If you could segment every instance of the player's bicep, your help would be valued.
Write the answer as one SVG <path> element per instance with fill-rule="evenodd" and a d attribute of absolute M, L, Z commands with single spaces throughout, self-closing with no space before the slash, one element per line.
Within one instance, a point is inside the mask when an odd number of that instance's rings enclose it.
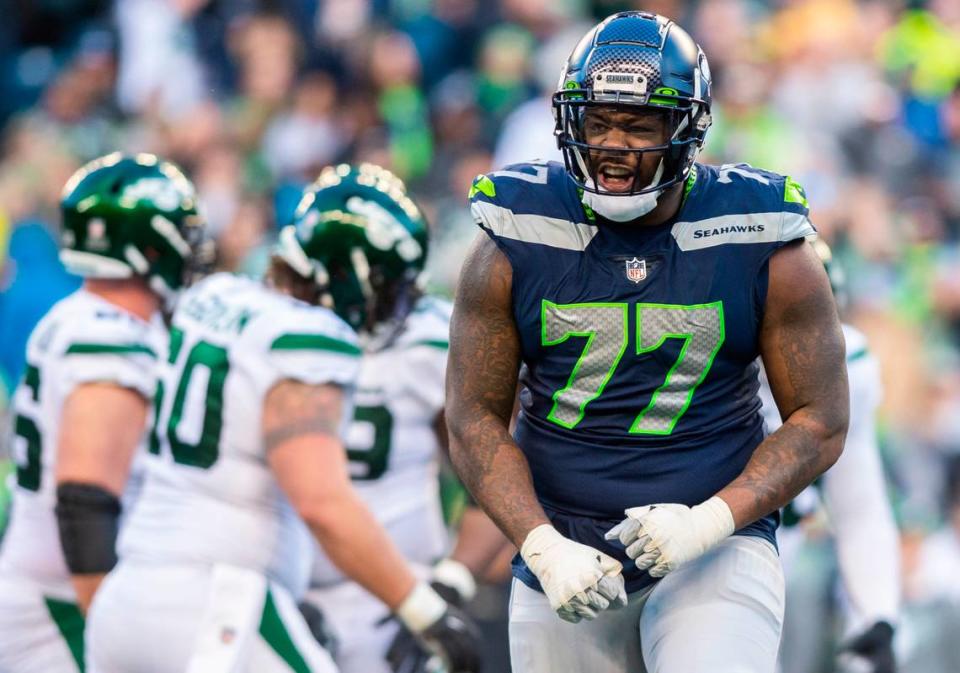
<path fill-rule="evenodd" d="M 446 382 L 448 423 L 455 425 L 458 418 L 478 408 L 491 411 L 508 423 L 512 411 L 520 362 L 520 339 L 513 317 L 512 298 L 512 269 L 506 257 L 486 234 L 479 234 L 465 261 L 460 277 L 451 324 L 451 340 Z"/>
<path fill-rule="evenodd" d="M 334 497 L 349 483 L 346 455 L 338 434 L 344 405 L 344 394 L 341 387 L 330 384 L 312 385 L 292 380 L 282 380 L 272 387 L 265 398 L 262 419 L 263 442 L 267 460 L 281 487 L 297 511 L 307 518 L 310 512 L 321 506 L 318 501 L 323 498 Z"/>
<path fill-rule="evenodd" d="M 122 494 L 129 474 L 130 464 L 143 436 L 148 410 L 148 401 L 139 391 L 113 383 L 97 383 L 78 384 L 67 397 L 62 408 L 59 433 L 56 472 L 57 483 L 72 482 L 97 485 L 118 496 Z"/>
<path fill-rule="evenodd" d="M 274 450 L 293 440 L 318 436 L 330 436 L 337 437 L 343 412 L 344 402 L 343 388 L 334 384 L 310 384 L 286 378 L 274 384 L 265 396 L 262 420 L 263 443 L 268 455 Z"/>
<path fill-rule="evenodd" d="M 774 398 L 784 421 L 800 409 L 815 410 L 818 421 L 831 431 L 845 431 L 849 406 L 845 360 L 844 340 L 828 278 L 819 260 L 809 244 L 797 243 L 780 249 L 771 257 L 769 265 L 769 284 L 759 341 L 760 352 Z"/>

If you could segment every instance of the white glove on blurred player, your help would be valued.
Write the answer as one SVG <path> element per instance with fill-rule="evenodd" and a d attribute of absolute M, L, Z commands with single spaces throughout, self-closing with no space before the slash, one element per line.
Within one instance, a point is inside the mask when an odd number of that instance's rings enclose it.
<path fill-rule="evenodd" d="M 526 538 L 520 550 L 521 557 L 539 580 L 552 607 L 562 619 L 575 623 L 584 618 L 593 620 L 601 610 L 610 608 L 615 609 L 626 605 L 627 599 L 620 562 L 590 546 L 578 543 L 563 536 L 548 524 L 543 524 L 531 531 Z"/>
<path fill-rule="evenodd" d="M 662 577 L 686 563 L 700 556 L 734 532 L 734 519 L 729 507 L 723 499 L 715 496 L 705 502 L 692 508 L 681 504 L 658 504 L 626 509 L 627 518 L 604 535 L 607 540 L 619 539 L 626 547 L 626 552 L 640 570 L 649 570 L 651 577 Z"/>

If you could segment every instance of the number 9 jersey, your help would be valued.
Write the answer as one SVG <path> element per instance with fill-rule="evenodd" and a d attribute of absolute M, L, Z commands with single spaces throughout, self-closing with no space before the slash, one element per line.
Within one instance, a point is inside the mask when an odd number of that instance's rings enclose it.
<path fill-rule="evenodd" d="M 300 302 L 264 286 L 261 282 L 222 273 L 210 277 L 190 289 L 182 298 L 172 320 L 169 353 L 160 377 L 143 494 L 119 538 L 120 561 L 141 561 L 154 564 L 228 564 L 254 570 L 283 585 L 295 597 L 303 593 L 307 583 L 314 545 L 310 534 L 281 491 L 266 461 L 261 423 L 265 395 L 280 380 L 291 379 L 314 385 L 329 383 L 352 389 L 359 370 L 360 352 L 354 332 L 330 310 Z M 343 431 L 349 421 L 351 409 L 343 409 Z"/>
<path fill-rule="evenodd" d="M 628 591 L 636 591 L 653 581 L 626 558 L 621 545 L 603 541 L 603 533 L 621 520 L 625 508 L 655 503 L 697 504 L 711 497 L 740 473 L 763 437 L 757 374 L 758 337 L 766 298 L 768 260 L 779 247 L 814 234 L 802 188 L 789 178 L 743 165 L 695 166 L 684 186 L 684 199 L 676 218 L 657 227 L 601 221 L 581 202 L 581 195 L 561 163 L 521 164 L 477 178 L 470 193 L 473 216 L 511 263 L 514 320 L 518 328 L 522 358 L 520 412 L 514 436 L 530 466 L 536 493 L 555 527 L 564 535 L 623 560 Z M 770 515 L 738 532 L 774 541 L 776 515 Z M 514 570 L 517 578 L 537 589 L 536 578 L 518 559 Z"/>
<path fill-rule="evenodd" d="M 443 299 L 423 295 L 405 320 L 402 330 L 390 344 L 377 351 L 364 353 L 356 391 L 354 416 L 346 440 L 352 480 L 357 492 L 387 531 L 406 559 L 418 564 L 431 565 L 447 553 L 448 537 L 441 511 L 438 476 L 440 446 L 437 435 L 438 418 L 444 407 L 445 396 L 444 383 L 449 343 L 449 324 L 452 306 Z M 315 586 L 326 586 L 345 580 L 321 551 L 317 557 L 311 582 Z"/>

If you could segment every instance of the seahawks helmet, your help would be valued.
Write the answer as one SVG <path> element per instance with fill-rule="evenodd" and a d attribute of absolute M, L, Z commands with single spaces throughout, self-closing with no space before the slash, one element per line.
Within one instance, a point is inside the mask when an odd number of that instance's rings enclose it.
<path fill-rule="evenodd" d="M 105 279 L 145 278 L 153 291 L 168 301 L 185 285 L 203 262 L 211 261 L 212 252 L 204 238 L 204 225 L 197 213 L 197 202 L 194 186 L 176 166 L 151 154 L 125 155 L 118 152 L 91 161 L 77 171 L 65 185 L 61 202 L 63 225 L 61 259 L 68 270 L 83 277 Z"/>
<path fill-rule="evenodd" d="M 667 115 L 670 136 L 666 144 L 642 149 L 622 149 L 641 158 L 644 153 L 663 153 L 653 185 L 640 185 L 639 175 L 635 175 L 631 190 L 616 195 L 627 196 L 661 191 L 687 178 L 711 124 L 711 76 L 704 52 L 683 29 L 665 17 L 645 12 L 630 11 L 615 14 L 602 21 L 584 36 L 565 63 L 553 102 L 556 138 L 568 172 L 581 189 L 598 193 L 596 169 L 591 163 L 590 152 L 610 149 L 587 144 L 583 128 L 585 111 L 592 106 L 616 106 L 622 109 L 657 110 Z"/>
<path fill-rule="evenodd" d="M 315 182 L 306 188 L 295 212 L 292 223 L 281 230 L 276 254 L 299 275 L 315 283 L 320 303 L 330 308 L 359 332 L 369 349 L 386 343 L 402 324 L 419 294 L 428 245 L 427 224 L 419 209 L 409 196 L 402 181 L 387 170 L 373 164 L 363 163 L 355 166 L 344 164 L 325 168 Z"/>

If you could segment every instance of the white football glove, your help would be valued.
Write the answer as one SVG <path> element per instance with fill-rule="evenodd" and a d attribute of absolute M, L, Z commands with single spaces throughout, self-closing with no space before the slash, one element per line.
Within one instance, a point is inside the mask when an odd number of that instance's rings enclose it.
<path fill-rule="evenodd" d="M 626 605 L 627 599 L 620 562 L 590 546 L 578 543 L 563 536 L 548 524 L 543 524 L 531 531 L 526 538 L 520 550 L 521 557 L 539 580 L 552 607 L 562 619 L 575 623 L 583 618 L 594 619 L 601 610 L 610 608 L 615 609 Z"/>
<path fill-rule="evenodd" d="M 619 539 L 626 547 L 626 552 L 640 570 L 648 570 L 651 577 L 663 577 L 683 564 L 700 556 L 734 532 L 734 519 L 729 507 L 723 499 L 715 496 L 705 502 L 692 508 L 681 504 L 658 504 L 632 508 L 625 510 L 627 518 L 604 535 L 607 540 Z"/>

